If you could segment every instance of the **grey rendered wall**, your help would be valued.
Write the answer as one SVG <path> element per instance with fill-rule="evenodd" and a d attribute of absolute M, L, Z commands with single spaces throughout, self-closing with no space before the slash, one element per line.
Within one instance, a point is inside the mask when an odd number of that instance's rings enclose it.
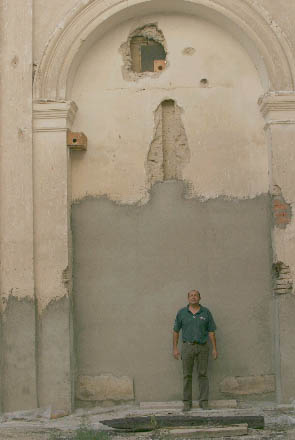
<path fill-rule="evenodd" d="M 172 327 L 176 311 L 186 304 L 186 294 L 189 289 L 199 288 L 202 295 L 202 303 L 212 310 L 218 326 L 217 334 L 220 356 L 216 363 L 210 362 L 210 372 L 212 379 L 212 397 L 220 397 L 219 384 L 226 375 L 246 376 L 272 373 L 271 288 L 271 257 L 269 196 L 260 196 L 251 200 L 219 199 L 204 201 L 183 198 L 185 186 L 182 182 L 169 181 L 153 186 L 150 202 L 143 206 L 133 206 L 119 205 L 105 198 L 88 198 L 72 206 L 72 223 L 74 242 L 74 294 L 78 375 L 96 376 L 107 372 L 117 376 L 127 375 L 134 379 L 136 400 L 168 400 L 181 398 L 181 363 L 174 360 L 171 353 Z"/>

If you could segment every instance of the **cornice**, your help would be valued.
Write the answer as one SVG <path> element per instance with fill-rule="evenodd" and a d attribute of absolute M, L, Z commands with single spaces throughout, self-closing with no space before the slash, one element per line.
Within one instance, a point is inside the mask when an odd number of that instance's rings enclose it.
<path fill-rule="evenodd" d="M 258 104 L 260 105 L 260 109 L 264 117 L 269 111 L 295 111 L 295 92 L 268 92 L 259 99 Z"/>
<path fill-rule="evenodd" d="M 289 124 L 295 124 L 295 92 L 268 92 L 259 99 L 258 103 L 262 114 L 266 120 L 266 125 Z"/>
<path fill-rule="evenodd" d="M 62 131 L 67 129 L 71 127 L 75 117 L 78 108 L 74 101 L 58 101 L 38 100 L 33 102 L 33 113 L 34 131 L 42 132 L 43 131 Z"/>

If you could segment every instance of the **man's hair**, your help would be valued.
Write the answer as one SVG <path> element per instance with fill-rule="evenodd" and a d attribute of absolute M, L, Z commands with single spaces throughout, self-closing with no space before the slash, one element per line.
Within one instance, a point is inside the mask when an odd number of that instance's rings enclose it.
<path fill-rule="evenodd" d="M 193 289 L 189 291 L 187 296 L 189 297 L 190 293 L 195 292 L 199 295 L 199 298 L 201 298 L 200 291 L 196 289 Z"/>

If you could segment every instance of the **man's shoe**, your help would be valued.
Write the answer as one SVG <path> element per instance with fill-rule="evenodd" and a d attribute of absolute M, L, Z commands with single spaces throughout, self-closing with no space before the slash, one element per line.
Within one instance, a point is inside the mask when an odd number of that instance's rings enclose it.
<path fill-rule="evenodd" d="M 191 410 L 192 406 L 192 403 L 188 402 L 184 402 L 183 411 L 183 412 L 187 412 Z"/>
<path fill-rule="evenodd" d="M 208 401 L 200 401 L 199 404 L 200 408 L 204 410 L 209 410 L 212 408 L 209 408 Z"/>

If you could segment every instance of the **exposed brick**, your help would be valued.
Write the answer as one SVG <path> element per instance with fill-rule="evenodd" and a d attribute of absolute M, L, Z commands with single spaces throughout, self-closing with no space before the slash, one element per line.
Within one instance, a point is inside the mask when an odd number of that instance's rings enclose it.
<path fill-rule="evenodd" d="M 273 192 L 274 193 L 273 197 L 272 204 L 273 219 L 274 225 L 280 228 L 284 228 L 290 223 L 292 214 L 291 206 L 284 200 L 280 187 L 276 185 Z"/>
<path fill-rule="evenodd" d="M 289 266 L 286 265 L 282 262 L 277 262 L 273 264 L 273 282 L 274 292 L 277 294 L 287 294 L 292 292 L 293 286 L 293 282 Z"/>
<path fill-rule="evenodd" d="M 164 100 L 158 107 L 155 113 L 155 126 L 154 137 L 151 144 L 147 159 L 147 172 L 149 181 L 151 185 L 157 182 L 173 179 L 182 179 L 182 169 L 189 160 L 190 154 L 186 135 L 183 123 L 181 117 L 181 110 L 174 100 Z"/>

